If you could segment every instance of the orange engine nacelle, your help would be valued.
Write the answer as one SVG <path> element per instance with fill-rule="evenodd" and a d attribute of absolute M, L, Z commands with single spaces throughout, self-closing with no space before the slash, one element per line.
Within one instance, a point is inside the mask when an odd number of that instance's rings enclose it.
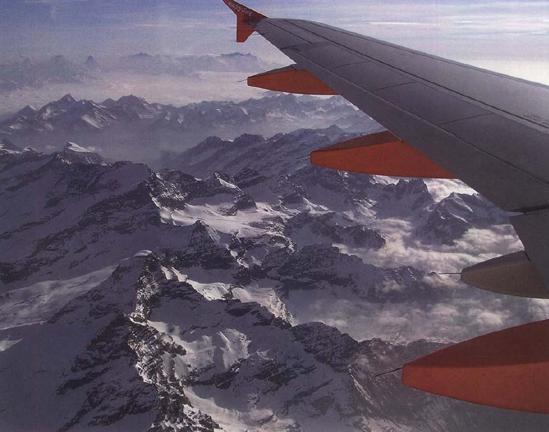
<path fill-rule="evenodd" d="M 311 153 L 310 158 L 311 164 L 340 170 L 368 174 L 408 177 L 437 178 L 453 179 L 455 176 L 425 156 L 409 144 L 399 139 L 388 131 L 361 137 L 322 148 Z"/>
<path fill-rule="evenodd" d="M 292 93 L 314 95 L 337 95 L 337 93 L 309 72 L 305 70 L 296 69 L 295 66 L 288 66 L 288 67 L 277 69 L 249 77 L 247 81 L 249 86 L 268 90 Z"/>

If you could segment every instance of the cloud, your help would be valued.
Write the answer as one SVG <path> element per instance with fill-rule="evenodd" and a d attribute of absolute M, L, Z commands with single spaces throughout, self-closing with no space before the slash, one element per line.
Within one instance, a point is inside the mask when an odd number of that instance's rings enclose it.
<path fill-rule="evenodd" d="M 448 196 L 453 192 L 469 194 L 475 193 L 475 191 L 459 180 L 428 179 L 424 179 L 425 182 L 429 191 L 435 200 L 435 201 L 439 201 Z"/>
<path fill-rule="evenodd" d="M 388 280 L 389 281 L 384 281 L 379 288 L 381 292 L 387 294 L 387 293 L 396 292 L 401 292 L 404 290 L 404 286 L 400 285 L 396 281 Z"/>
<path fill-rule="evenodd" d="M 523 246 L 511 225 L 498 225 L 483 229 L 473 228 L 469 229 L 462 238 L 457 240 L 454 246 L 431 244 L 424 244 L 414 231 L 418 223 L 399 219 L 382 219 L 371 221 L 368 226 L 383 235 L 386 240 L 386 245 L 380 250 L 363 249 L 339 243 L 337 247 L 343 252 L 361 257 L 364 262 L 385 267 L 394 267 L 407 265 L 430 272 L 445 273 L 459 272 L 464 268 L 495 257 L 522 250 Z"/>
<path fill-rule="evenodd" d="M 420 339 L 424 339 L 446 343 L 462 341 L 491 332 L 537 320 L 549 318 L 549 300 L 536 300 L 507 296 L 503 296 L 473 288 L 459 282 L 455 282 L 456 289 L 439 302 L 431 304 L 408 303 L 370 303 L 367 299 L 359 298 L 339 287 L 336 295 L 328 289 L 292 292 L 284 301 L 295 319 L 296 323 L 319 321 L 335 327 L 360 341 L 377 337 L 394 342 L 407 342 Z"/>
<path fill-rule="evenodd" d="M 451 305 L 441 304 L 437 304 L 431 311 L 432 314 L 438 318 L 443 321 L 449 321 L 453 322 L 460 314 L 456 307 Z"/>
<path fill-rule="evenodd" d="M 477 309 L 469 310 L 469 316 L 474 319 L 474 322 L 479 325 L 482 331 L 487 331 L 491 330 L 500 329 L 504 326 L 504 323 L 508 317 L 509 314 L 503 311 L 495 312 Z"/>

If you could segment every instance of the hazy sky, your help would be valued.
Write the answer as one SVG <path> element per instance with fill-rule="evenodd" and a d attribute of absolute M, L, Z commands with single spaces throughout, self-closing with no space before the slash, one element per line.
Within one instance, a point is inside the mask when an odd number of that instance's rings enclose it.
<path fill-rule="evenodd" d="M 282 59 L 279 53 L 260 37 L 254 36 L 244 45 L 234 43 L 235 18 L 220 0 L 0 0 L 0 62 L 8 62 L 21 55 L 35 58 L 57 54 L 63 54 L 77 59 L 92 54 L 99 58 L 142 52 L 180 55 L 185 54 L 211 54 L 238 51 L 249 52 L 273 59 Z M 398 0 L 394 1 L 346 0 L 245 0 L 244 3 L 268 16 L 301 18 L 320 21 L 450 58 L 549 83 L 549 1 Z"/>

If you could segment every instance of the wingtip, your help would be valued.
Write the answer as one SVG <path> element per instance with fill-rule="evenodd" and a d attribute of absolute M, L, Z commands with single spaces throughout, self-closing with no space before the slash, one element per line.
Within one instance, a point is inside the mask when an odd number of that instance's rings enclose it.
<path fill-rule="evenodd" d="M 233 0 L 222 0 L 237 16 L 237 27 L 236 42 L 245 42 L 255 30 L 253 25 L 267 17 Z"/>

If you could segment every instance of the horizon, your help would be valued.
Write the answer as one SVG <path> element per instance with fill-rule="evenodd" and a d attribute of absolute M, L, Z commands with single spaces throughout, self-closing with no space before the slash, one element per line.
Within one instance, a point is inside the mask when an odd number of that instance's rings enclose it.
<path fill-rule="evenodd" d="M 15 61 L 23 56 L 38 60 L 60 54 L 72 59 L 85 58 L 89 55 L 105 61 L 141 52 L 178 56 L 186 55 L 221 54 L 245 50 L 267 61 L 286 62 L 286 58 L 261 37 L 253 36 L 244 47 L 234 41 L 234 17 L 227 13 L 221 0 L 202 1 L 198 0 L 148 0 L 137 2 L 126 0 L 96 0 L 85 2 L 78 0 L 27 0 L 20 2 L 0 0 L 0 27 L 3 31 L 4 43 L 0 48 L 0 63 Z M 339 1 L 327 0 L 318 1 L 304 0 L 297 3 L 284 0 L 275 3 L 264 0 L 248 0 L 247 4 L 268 16 L 281 16 L 325 22 L 342 28 L 444 57 L 527 79 L 549 83 L 549 59 L 540 58 L 540 54 L 549 52 L 549 19 L 544 18 L 549 10 L 549 1 L 520 2 L 512 0 L 482 1 L 424 0 L 420 1 L 402 0 L 392 2 L 352 0 Z"/>
<path fill-rule="evenodd" d="M 100 65 L 115 64 L 121 57 L 145 53 L 153 56 L 187 56 L 222 55 L 236 52 L 255 55 L 264 66 L 255 73 L 286 65 L 292 62 L 256 33 L 244 44 L 235 43 L 235 19 L 220 0 L 145 0 L 138 2 L 127 0 L 32 0 L 18 1 L 0 0 L 0 26 L 4 41 L 0 48 L 0 66 L 30 58 L 34 62 L 41 62 L 59 54 L 80 65 L 91 54 Z M 483 1 L 427 0 L 416 1 L 400 0 L 393 2 L 353 0 L 289 1 L 248 0 L 247 5 L 269 16 L 278 17 L 282 16 L 321 21 L 349 30 L 485 69 L 549 85 L 549 59 L 540 55 L 549 51 L 549 18 L 549 1 L 518 2 L 514 0 Z M 263 91 L 248 87 L 243 81 L 251 74 L 241 71 L 228 73 L 202 72 L 196 78 L 156 74 L 154 80 L 135 74 L 103 74 L 96 79 L 83 82 L 46 82 L 37 86 L 27 85 L 12 91 L 1 91 L 2 79 L 0 74 L 0 119 L 18 111 L 28 104 L 41 106 L 69 92 L 78 98 L 98 100 L 134 94 L 149 101 L 180 106 L 190 103 L 211 100 L 241 100 L 261 96 Z"/>

